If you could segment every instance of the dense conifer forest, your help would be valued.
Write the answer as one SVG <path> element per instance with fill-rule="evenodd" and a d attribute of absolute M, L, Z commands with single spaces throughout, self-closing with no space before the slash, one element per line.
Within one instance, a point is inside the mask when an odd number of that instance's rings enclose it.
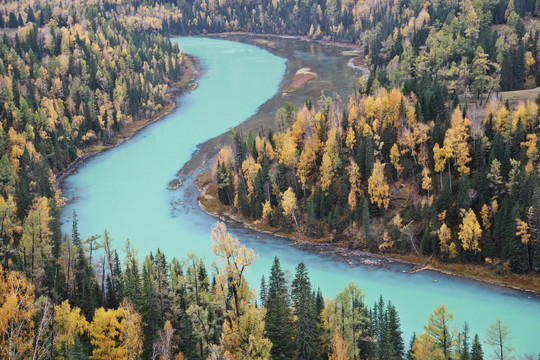
<path fill-rule="evenodd" d="M 216 198 L 230 211 L 263 225 L 311 238 L 342 242 L 347 246 L 389 253 L 432 254 L 443 262 L 482 263 L 499 274 L 540 272 L 540 191 L 538 179 L 538 101 L 509 103 L 498 99 L 499 91 L 530 89 L 540 85 L 539 29 L 540 1 L 514 0 L 409 1 L 403 0 L 300 0 L 141 1 L 3 0 L 0 6 L 0 357 L 8 359 L 321 359 L 483 359 L 485 351 L 494 349 L 501 360 L 511 352 L 511 330 L 495 318 L 485 333 L 473 335 L 466 324 L 454 324 L 451 309 L 439 305 L 413 339 L 402 337 L 399 315 L 389 298 L 366 305 L 361 288 L 353 282 L 331 300 L 312 287 L 307 267 L 300 262 L 292 279 L 288 280 L 277 258 L 256 294 L 243 273 L 257 256 L 226 232 L 225 225 L 218 223 L 212 233 L 212 251 L 222 261 L 211 267 L 193 253 L 168 260 L 161 251 L 140 255 L 129 243 L 120 251 L 107 232 L 84 239 L 79 235 L 76 213 L 71 234 L 61 233 L 58 214 L 63 200 L 55 177 L 88 151 L 102 149 L 144 122 L 157 117 L 170 107 L 170 92 L 190 75 L 190 61 L 167 36 L 243 31 L 349 43 L 358 46 L 360 61 L 371 70 L 369 78 L 360 78 L 348 102 L 324 97 L 278 110 L 276 134 L 234 134 L 234 143 L 221 149 L 214 168 Z"/>

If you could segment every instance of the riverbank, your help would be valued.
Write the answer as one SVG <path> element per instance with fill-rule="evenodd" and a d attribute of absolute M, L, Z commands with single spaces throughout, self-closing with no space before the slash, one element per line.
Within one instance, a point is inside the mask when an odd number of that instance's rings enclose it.
<path fill-rule="evenodd" d="M 366 73 L 367 69 L 352 68 L 347 65 L 352 55 L 343 55 L 343 53 L 357 56 L 359 45 L 338 43 L 312 39 L 306 37 L 248 33 L 242 32 L 208 34 L 203 36 L 207 38 L 220 39 L 250 44 L 261 48 L 275 55 L 286 59 L 287 69 L 274 96 L 261 105 L 256 113 L 245 121 L 237 125 L 230 124 L 232 129 L 245 135 L 250 132 L 267 134 L 269 130 L 274 132 L 279 129 L 274 117 L 275 112 L 287 102 L 300 106 L 308 99 L 315 103 L 323 93 L 327 96 L 339 96 L 344 99 L 349 97 L 354 91 L 354 87 L 361 75 Z M 232 143 L 231 131 L 229 131 L 216 137 L 199 144 L 190 160 L 186 162 L 177 174 L 177 179 L 173 179 L 169 185 L 169 189 L 174 189 L 181 180 L 207 165 L 208 161 L 214 157 L 224 144 Z M 298 70 L 308 67 L 316 77 L 311 76 L 292 92 L 287 92 Z"/>
<path fill-rule="evenodd" d="M 312 250 L 321 254 L 338 256 L 352 266 L 356 264 L 383 266 L 387 263 L 401 263 L 410 267 L 408 272 L 412 273 L 420 271 L 432 271 L 451 276 L 472 280 L 525 292 L 540 297 L 540 276 L 528 274 L 498 274 L 482 265 L 450 263 L 443 263 L 435 259 L 410 254 L 404 255 L 395 253 L 379 254 L 350 248 L 347 241 L 330 242 L 331 239 L 323 238 L 315 240 L 301 234 L 285 233 L 272 228 L 259 221 L 250 221 L 233 213 L 217 199 L 217 187 L 213 179 L 206 174 L 206 170 L 202 170 L 196 177 L 196 186 L 199 192 L 198 202 L 199 206 L 204 212 L 225 222 L 237 226 L 241 226 L 254 231 L 287 239 L 294 245 Z"/>
<path fill-rule="evenodd" d="M 120 146 L 146 127 L 162 119 L 172 113 L 176 107 L 176 99 L 183 93 L 196 89 L 197 85 L 196 81 L 201 75 L 200 65 L 198 59 L 186 54 L 183 74 L 181 80 L 170 87 L 167 92 L 167 105 L 158 113 L 153 117 L 146 118 L 135 121 L 129 124 L 123 132 L 116 133 L 108 144 L 96 144 L 84 149 L 80 155 L 62 171 L 54 176 L 54 182 L 56 189 L 60 188 L 63 180 L 89 159 L 104 152 Z"/>

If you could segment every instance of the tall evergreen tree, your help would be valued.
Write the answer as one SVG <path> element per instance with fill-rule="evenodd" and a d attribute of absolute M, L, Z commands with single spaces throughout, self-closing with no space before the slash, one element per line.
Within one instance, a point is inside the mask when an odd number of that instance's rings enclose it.
<path fill-rule="evenodd" d="M 294 324 L 294 335 L 295 341 L 296 359 L 301 360 L 306 360 L 317 359 L 319 354 L 317 347 L 317 325 L 313 308 L 311 293 L 311 285 L 307 268 L 304 263 L 299 263 L 296 269 L 295 278 L 292 283 L 292 288 L 291 295 L 294 306 L 294 313 L 296 316 L 296 320 Z"/>
<path fill-rule="evenodd" d="M 475 334 L 475 335 L 472 346 L 470 359 L 473 360 L 483 360 L 484 357 L 481 342 L 480 344 L 479 338 L 477 334 Z"/>
<path fill-rule="evenodd" d="M 272 342 L 271 354 L 273 359 L 280 359 L 284 360 L 294 358 L 294 347 L 292 323 L 292 315 L 289 294 L 284 272 L 281 268 L 279 260 L 276 256 L 271 269 L 271 274 L 269 278 L 268 291 L 267 297 L 265 303 L 267 311 L 265 321 L 267 336 Z"/>

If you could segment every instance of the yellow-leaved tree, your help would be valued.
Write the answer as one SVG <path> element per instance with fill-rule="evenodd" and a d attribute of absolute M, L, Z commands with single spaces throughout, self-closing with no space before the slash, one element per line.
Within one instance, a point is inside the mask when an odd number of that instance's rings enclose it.
<path fill-rule="evenodd" d="M 469 135 L 469 128 L 471 123 L 469 119 L 463 117 L 462 111 L 458 106 L 454 111 L 451 118 L 451 127 L 446 132 L 444 142 L 444 148 L 447 149 L 446 156 L 448 158 L 453 158 L 457 168 L 458 172 L 462 175 L 470 173 L 470 169 L 467 164 L 471 161 L 470 152 L 468 141 Z"/>
<path fill-rule="evenodd" d="M 31 358 L 31 352 L 34 341 L 35 333 L 34 322 L 33 318 L 36 313 L 35 303 L 34 288 L 32 284 L 27 281 L 23 274 L 13 271 L 6 271 L 6 273 L 0 265 L 0 351 L 2 358 L 13 360 L 21 360 Z"/>
<path fill-rule="evenodd" d="M 285 192 L 281 194 L 281 204 L 283 208 L 283 215 L 288 216 L 286 217 L 291 217 L 294 219 L 296 226 L 298 230 L 300 229 L 295 215 L 295 211 L 297 208 L 297 202 L 296 195 L 290 186 Z"/>
<path fill-rule="evenodd" d="M 141 316 L 135 311 L 132 304 L 128 301 L 124 301 L 120 307 L 116 309 L 108 309 L 100 308 L 95 311 L 93 320 L 89 327 L 89 334 L 91 338 L 91 343 L 94 347 L 92 355 L 92 359 L 107 360 L 125 359 L 132 360 L 137 359 L 142 352 Z"/>
<path fill-rule="evenodd" d="M 371 203 L 377 203 L 378 206 L 387 209 L 390 201 L 389 188 L 384 173 L 385 164 L 378 161 L 374 164 L 372 174 L 368 180 L 368 192 L 370 196 Z"/>
<path fill-rule="evenodd" d="M 327 193 L 332 181 L 334 175 L 334 172 L 332 160 L 329 154 L 328 153 L 324 153 L 323 155 L 321 167 L 321 189 Z"/>
<path fill-rule="evenodd" d="M 403 171 L 403 167 L 400 163 L 400 151 L 396 142 L 394 144 L 391 149 L 390 154 L 390 161 L 391 163 L 397 171 L 398 177 L 400 177 Z"/>
<path fill-rule="evenodd" d="M 120 345 L 119 339 L 120 333 L 120 325 L 118 317 L 118 311 L 113 309 L 105 310 L 103 307 L 96 310 L 94 314 L 93 320 L 89 327 L 89 334 L 91 339 L 91 343 L 94 347 L 92 355 L 93 359 L 100 360 L 117 360 L 124 359 L 125 354 L 124 350 Z"/>
<path fill-rule="evenodd" d="M 437 233 L 439 239 L 440 245 L 440 252 L 444 255 L 449 255 L 450 251 L 450 245 L 449 243 L 451 239 L 451 231 L 444 222 L 439 229 Z"/>
<path fill-rule="evenodd" d="M 426 190 L 428 193 L 428 205 L 431 206 L 430 192 L 433 188 L 432 181 L 432 179 L 430 175 L 430 171 L 428 167 L 424 167 L 422 171 L 422 189 Z"/>
<path fill-rule="evenodd" d="M 531 235 L 528 224 L 518 218 L 515 219 L 516 223 L 516 237 L 519 237 L 521 241 L 525 246 L 526 247 L 527 259 L 528 268 L 530 269 L 529 245 L 529 244 L 531 237 Z"/>
<path fill-rule="evenodd" d="M 348 176 L 350 187 L 350 191 L 348 197 L 348 203 L 350 208 L 353 213 L 356 208 L 357 204 L 357 198 L 360 193 L 360 172 L 359 167 L 355 161 L 351 158 L 350 164 L 348 168 Z"/>
<path fill-rule="evenodd" d="M 48 201 L 46 197 L 41 197 L 35 201 L 24 223 L 23 233 L 21 245 L 25 270 L 27 275 L 32 282 L 41 280 L 45 273 L 45 260 L 52 256 L 51 232 L 49 226 L 51 219 L 49 211 Z"/>
<path fill-rule="evenodd" d="M 61 359 L 65 359 L 69 350 L 75 341 L 75 336 L 83 334 L 88 328 L 88 323 L 83 314 L 80 313 L 80 309 L 77 307 L 72 308 L 67 300 L 66 300 L 59 305 L 56 305 L 54 309 L 54 330 L 56 335 L 54 339 L 54 345 L 56 353 L 56 358 Z"/>
<path fill-rule="evenodd" d="M 481 250 L 479 243 L 480 238 L 482 234 L 482 231 L 475 215 L 474 210 L 470 209 L 467 211 L 462 210 L 463 217 L 463 221 L 459 226 L 460 229 L 458 234 L 461 241 L 462 246 L 463 250 L 471 250 L 475 252 L 475 254 Z"/>
<path fill-rule="evenodd" d="M 244 272 L 256 257 L 255 253 L 240 243 L 238 239 L 232 237 L 228 232 L 224 223 L 218 222 L 212 230 L 212 251 L 218 257 L 222 267 L 216 277 L 215 293 L 221 300 L 223 308 L 229 292 L 232 296 L 231 308 L 226 311 L 221 338 L 220 348 L 223 358 L 231 360 L 250 359 L 265 360 L 270 358 L 271 341 L 266 337 L 264 328 L 265 324 L 264 319 L 266 311 L 264 307 L 256 308 L 254 301 L 256 295 L 253 289 L 249 289 L 249 285 L 244 276 Z"/>
<path fill-rule="evenodd" d="M 413 345 L 413 358 L 418 360 L 422 359 L 429 360 L 434 359 L 447 360 L 451 358 L 454 346 L 453 335 L 456 330 L 452 330 L 450 327 L 450 322 L 453 321 L 454 317 L 452 312 L 447 312 L 447 309 L 444 303 L 435 308 L 433 314 L 429 315 L 428 324 L 424 326 L 425 331 L 416 338 Z"/>
<path fill-rule="evenodd" d="M 4 254 L 4 266 L 6 270 L 8 269 L 10 256 L 17 251 L 14 247 L 14 234 L 20 232 L 20 225 L 16 214 L 17 208 L 12 195 L 9 195 L 5 198 L 0 195 L 0 236 L 1 242 L 0 244 L 1 248 L 0 252 Z"/>
<path fill-rule="evenodd" d="M 348 360 L 348 345 L 346 340 L 336 325 L 334 332 L 332 343 L 332 352 L 328 354 L 329 360 Z"/>

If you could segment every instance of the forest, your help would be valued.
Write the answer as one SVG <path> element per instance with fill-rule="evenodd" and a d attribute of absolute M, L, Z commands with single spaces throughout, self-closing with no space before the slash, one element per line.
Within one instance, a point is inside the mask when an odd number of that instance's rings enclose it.
<path fill-rule="evenodd" d="M 540 199 L 537 164 L 537 138 L 538 104 L 529 101 L 510 111 L 501 102 L 490 102 L 483 124 L 485 131 L 474 133 L 468 115 L 457 105 L 453 108 L 441 102 L 435 119 L 423 116 L 419 98 L 406 96 L 395 88 L 389 92 L 382 88 L 373 96 L 352 95 L 347 104 L 321 97 L 318 111 L 307 105 L 293 113 L 286 130 L 266 136 L 248 135 L 246 141 L 236 132 L 234 148 L 227 145 L 219 151 L 214 170 L 215 186 L 214 191 L 222 204 L 261 225 L 308 237 L 344 243 L 350 247 L 390 253 L 434 254 L 444 262 L 482 262 L 500 272 L 517 272 L 540 271 L 540 249 L 538 239 Z"/>
<path fill-rule="evenodd" d="M 502 360 L 512 351 L 510 329 L 495 318 L 485 333 L 471 334 L 466 323 L 454 325 L 451 309 L 436 307 L 417 337 L 403 339 L 398 315 L 389 298 L 368 306 L 358 285 L 351 284 L 331 300 L 312 287 L 306 266 L 299 263 L 293 280 L 286 278 L 277 258 L 256 294 L 243 275 L 256 256 L 217 224 L 212 234 L 214 254 L 222 260 L 210 268 L 193 253 L 182 260 L 167 260 L 161 251 L 141 257 L 129 243 L 120 253 L 107 232 L 82 240 L 74 220 L 72 234 L 62 234 L 58 217 L 64 201 L 56 178 L 78 158 L 111 145 L 144 122 L 158 117 L 172 107 L 170 96 L 189 74 L 190 59 L 166 36 L 244 31 L 262 34 L 288 35 L 354 44 L 372 75 L 359 79 L 349 101 L 324 97 L 277 110 L 277 132 L 265 134 L 234 134 L 233 144 L 222 148 L 213 169 L 215 195 L 225 209 L 270 229 L 381 253 L 431 255 L 445 263 L 483 264 L 499 274 L 540 272 L 540 192 L 538 180 L 538 100 L 511 104 L 493 96 L 501 91 L 530 89 L 540 85 L 539 25 L 540 1 L 514 0 L 340 0 L 294 1 L 290 0 L 150 1 L 2 0 L 0 6 L 0 347 L 6 359 L 173 359 L 483 359 L 491 349 Z"/>
<path fill-rule="evenodd" d="M 259 227 L 293 234 L 297 237 L 330 241 L 352 248 L 391 254 L 433 255 L 443 263 L 465 263 L 484 264 L 496 274 L 540 272 L 539 211 L 540 211 L 537 160 L 539 98 L 510 104 L 492 95 L 502 89 L 520 89 L 527 85 L 535 87 L 534 64 L 537 60 L 538 29 L 527 32 L 516 2 L 508 2 L 505 13 L 506 23 L 497 31 L 493 30 L 501 3 L 476 2 L 477 16 L 487 21 L 469 22 L 474 9 L 464 10 L 473 3 L 461 1 L 451 22 L 446 13 L 444 25 L 436 21 L 436 3 L 430 8 L 434 15 L 424 15 L 435 25 L 442 25 L 433 44 L 429 38 L 437 31 L 431 27 L 423 45 L 414 50 L 414 40 L 408 47 L 416 56 L 412 67 L 399 60 L 382 71 L 377 65 L 368 78 L 362 77 L 348 101 L 321 96 L 316 105 L 309 101 L 297 108 L 290 105 L 278 110 L 275 117 L 277 133 L 234 133 L 234 143 L 221 149 L 211 172 L 216 185 L 209 190 L 224 205 L 215 209 L 250 219 Z M 523 69 L 505 73 L 507 64 L 523 65 Z M 520 61 L 505 57 L 528 53 Z M 384 64 L 371 55 L 372 64 Z M 456 56 L 462 60 L 459 64 L 451 59 Z M 509 86 L 509 78 L 517 83 Z M 406 68 L 414 74 L 400 71 Z"/>
<path fill-rule="evenodd" d="M 365 303 L 362 291 L 358 285 L 351 283 L 333 299 L 324 299 L 321 291 L 313 288 L 307 267 L 299 262 L 291 282 L 276 256 L 267 278 L 262 277 L 258 296 L 246 280 L 245 273 L 257 255 L 229 234 L 224 223 L 218 222 L 212 230 L 212 250 L 218 259 L 208 273 L 204 260 L 192 254 L 181 260 L 174 258 L 168 261 L 162 252 L 147 254 L 141 264 L 136 250 L 127 241 L 121 262 L 108 233 L 83 240 L 79 236 L 76 213 L 72 234 L 67 234 L 56 265 L 58 272 L 44 271 L 39 282 L 31 275 L 0 267 L 0 275 L 5 281 L 0 282 L 0 348 L 6 359 L 115 359 L 328 359 L 484 359 L 484 352 L 491 351 L 502 359 L 512 352 L 511 330 L 499 320 L 494 320 L 484 335 L 472 334 L 466 322 L 460 329 L 453 323 L 453 313 L 443 305 L 437 306 L 427 320 L 424 330 L 405 344 L 400 325 L 400 317 L 392 303 L 381 298 L 371 306 Z M 96 273 L 92 261 L 92 252 L 97 248 L 104 252 L 102 270 Z"/>

